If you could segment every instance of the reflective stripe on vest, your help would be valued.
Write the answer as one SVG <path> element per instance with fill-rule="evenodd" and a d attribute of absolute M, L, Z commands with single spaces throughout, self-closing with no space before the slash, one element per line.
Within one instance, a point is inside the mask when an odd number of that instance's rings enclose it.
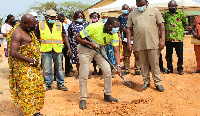
<path fill-rule="evenodd" d="M 55 40 L 53 40 L 53 43 L 56 44 L 63 44 L 63 41 Z"/>
<path fill-rule="evenodd" d="M 59 25 L 59 21 L 56 21 L 56 23 L 57 31 L 61 31 L 61 26 Z"/>
<path fill-rule="evenodd" d="M 40 43 L 44 43 L 44 44 L 48 43 L 52 43 L 52 41 L 50 40 L 40 40 Z"/>
<path fill-rule="evenodd" d="M 83 29 L 83 32 L 86 37 L 90 40 L 90 42 L 97 44 L 98 44 L 98 43 L 91 39 L 88 33 L 87 33 L 85 29 Z"/>
<path fill-rule="evenodd" d="M 111 43 L 119 43 L 119 40 L 112 40 Z"/>
<path fill-rule="evenodd" d="M 44 20 L 43 22 L 42 20 L 41 25 L 41 29 L 44 30 L 45 30 Z"/>

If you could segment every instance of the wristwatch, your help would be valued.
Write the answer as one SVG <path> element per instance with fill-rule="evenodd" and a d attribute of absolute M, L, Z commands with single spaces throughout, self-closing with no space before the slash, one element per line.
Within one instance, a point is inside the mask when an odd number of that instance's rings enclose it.
<path fill-rule="evenodd" d="M 122 68 L 122 66 L 120 65 L 115 65 L 118 67 Z"/>

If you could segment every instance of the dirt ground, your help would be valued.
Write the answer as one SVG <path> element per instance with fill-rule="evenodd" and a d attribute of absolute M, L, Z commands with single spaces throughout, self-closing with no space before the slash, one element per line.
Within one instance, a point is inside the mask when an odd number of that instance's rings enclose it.
<path fill-rule="evenodd" d="M 79 81 L 74 78 L 78 73 L 74 73 L 72 77 L 65 77 L 65 86 L 67 86 L 69 90 L 65 92 L 56 89 L 56 82 L 53 83 L 53 90 L 46 92 L 45 104 L 40 113 L 45 114 L 48 116 L 85 116 L 102 115 L 115 116 L 119 115 L 128 116 L 173 116 L 196 116 L 200 115 L 200 79 L 199 74 L 190 74 L 191 71 L 195 70 L 196 64 L 195 60 L 195 56 L 192 43 L 190 45 L 190 37 L 186 36 L 184 43 L 184 75 L 179 75 L 175 67 L 173 74 L 162 74 L 161 78 L 165 91 L 161 93 L 156 90 L 152 79 L 150 87 L 146 90 L 142 91 L 141 87 L 143 83 L 142 76 L 136 76 L 133 69 L 134 63 L 134 55 L 131 56 L 131 73 L 124 77 L 128 80 L 131 80 L 134 84 L 133 88 L 129 88 L 123 85 L 123 81 L 118 75 L 113 81 L 112 96 L 118 98 L 119 102 L 117 103 L 108 103 L 103 101 L 103 97 L 104 81 L 98 76 L 92 76 L 93 78 L 88 80 L 88 89 L 87 110 L 79 110 Z M 8 72 L 8 67 L 7 60 L 4 56 L 0 64 L 0 92 L 4 92 L 0 96 L 0 116 L 19 116 L 23 115 L 19 107 L 15 109 L 11 100 L 11 96 L 9 91 Z M 174 67 L 178 66 L 177 65 L 177 57 L 174 50 L 173 63 Z M 165 49 L 162 51 L 163 55 L 164 66 L 166 69 Z M 0 54 L 3 55 L 3 49 L 1 46 L 0 50 Z M 92 73 L 92 65 L 90 70 Z"/>

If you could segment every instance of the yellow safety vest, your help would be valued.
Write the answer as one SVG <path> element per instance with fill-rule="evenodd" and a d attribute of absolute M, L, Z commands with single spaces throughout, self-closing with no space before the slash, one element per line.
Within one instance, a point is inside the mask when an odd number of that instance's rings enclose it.
<path fill-rule="evenodd" d="M 59 53 L 62 53 L 63 44 L 62 37 L 62 23 L 58 21 L 56 21 L 53 25 L 52 30 L 52 34 L 51 32 L 46 22 L 47 21 L 41 21 L 39 24 L 39 28 L 40 32 L 41 42 L 40 40 L 41 44 L 40 51 L 43 52 L 48 52 L 52 51 L 52 48 L 55 52 Z"/>

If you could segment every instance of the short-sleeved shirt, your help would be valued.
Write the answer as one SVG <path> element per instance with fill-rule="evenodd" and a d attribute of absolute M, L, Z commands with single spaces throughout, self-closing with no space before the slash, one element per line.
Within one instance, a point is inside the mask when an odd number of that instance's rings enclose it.
<path fill-rule="evenodd" d="M 92 40 L 101 45 L 109 45 L 111 42 L 112 46 L 119 46 L 119 38 L 117 33 L 116 33 L 112 35 L 108 33 L 105 32 L 105 24 L 103 23 L 94 23 L 89 25 L 82 31 L 80 31 L 80 34 L 82 38 L 84 38 L 89 36 Z"/>
<path fill-rule="evenodd" d="M 147 50 L 150 49 L 158 49 L 159 42 L 158 25 L 159 24 L 164 22 L 164 19 L 163 19 L 161 14 L 159 10 L 156 8 L 150 7 L 146 7 L 148 8 L 144 11 L 143 12 L 136 10 L 133 11 L 129 14 L 127 23 L 127 27 L 132 27 L 133 29 L 133 51 Z"/>
<path fill-rule="evenodd" d="M 118 19 L 120 23 L 120 29 L 119 27 L 120 32 L 122 32 L 122 28 L 127 28 L 126 24 L 127 24 L 128 17 L 125 17 L 122 13 L 118 18 Z M 126 38 L 126 33 L 124 33 L 124 38 Z"/>
<path fill-rule="evenodd" d="M 166 41 L 177 42 L 183 42 L 184 29 L 186 29 L 188 25 L 188 19 L 186 15 L 187 14 L 179 10 L 176 11 L 178 12 L 173 13 L 173 14 L 168 11 L 163 14 L 163 17 L 165 21 L 165 26 L 166 32 L 165 37 Z M 185 27 L 184 24 L 187 24 Z"/>
<path fill-rule="evenodd" d="M 4 24 L 3 24 L 1 28 L 1 32 L 7 34 L 13 27 L 6 23 Z M 3 42 L 4 49 L 5 48 L 7 48 L 7 42 L 6 37 L 4 37 Z"/>
<path fill-rule="evenodd" d="M 200 36 L 200 15 L 199 15 L 195 17 L 194 24 L 196 27 L 195 31 L 197 32 L 198 36 Z"/>

